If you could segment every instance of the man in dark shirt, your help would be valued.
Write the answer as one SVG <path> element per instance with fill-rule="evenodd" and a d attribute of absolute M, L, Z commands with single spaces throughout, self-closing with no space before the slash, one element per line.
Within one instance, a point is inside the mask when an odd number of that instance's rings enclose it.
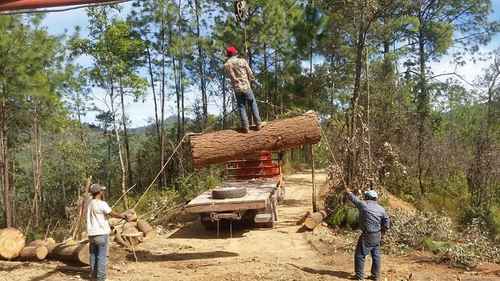
<path fill-rule="evenodd" d="M 349 189 L 347 194 L 349 199 L 359 210 L 359 223 L 362 233 L 358 241 L 355 253 L 355 280 L 363 280 L 364 276 L 364 267 L 365 257 L 370 253 L 372 258 L 371 278 L 375 280 L 380 280 L 381 261 L 380 246 L 383 235 L 389 229 L 390 221 L 384 208 L 377 203 L 378 196 L 377 192 L 373 190 L 368 191 L 364 193 L 364 201 L 357 198 Z"/>

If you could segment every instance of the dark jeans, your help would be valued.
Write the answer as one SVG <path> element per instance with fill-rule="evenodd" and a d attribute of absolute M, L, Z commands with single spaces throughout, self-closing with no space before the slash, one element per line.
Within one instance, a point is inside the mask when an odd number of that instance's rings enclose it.
<path fill-rule="evenodd" d="M 89 246 L 90 256 L 91 278 L 96 278 L 97 281 L 105 281 L 107 273 L 107 261 L 108 239 L 108 235 L 101 235 L 97 236 L 89 236 L 89 240 L 90 244 Z"/>
<path fill-rule="evenodd" d="M 249 103 L 251 108 L 252 113 L 255 121 L 258 126 L 261 122 L 259 111 L 256 100 L 252 91 L 253 90 L 250 90 L 246 92 L 238 92 L 235 94 L 239 112 L 240 116 L 241 126 L 241 128 L 249 128 L 249 123 L 247 115 L 246 108 L 247 103 Z"/>
<path fill-rule="evenodd" d="M 371 233 L 365 234 L 365 233 L 360 236 L 358 241 L 355 253 L 355 272 L 356 278 L 362 280 L 364 277 L 364 269 L 365 257 L 369 254 L 371 254 L 372 260 L 371 274 L 378 280 L 380 279 L 381 261 L 380 245 L 381 237 L 381 233 Z"/>

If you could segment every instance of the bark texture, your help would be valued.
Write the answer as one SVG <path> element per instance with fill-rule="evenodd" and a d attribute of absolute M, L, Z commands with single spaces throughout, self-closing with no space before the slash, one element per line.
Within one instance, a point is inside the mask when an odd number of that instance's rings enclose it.
<path fill-rule="evenodd" d="M 18 257 L 25 245 L 25 238 L 22 232 L 16 229 L 12 228 L 8 228 L 0 230 L 0 258 L 10 260 Z"/>
<path fill-rule="evenodd" d="M 306 144 L 315 144 L 319 142 L 321 138 L 321 133 L 317 114 L 313 112 L 308 112 L 300 116 L 272 122 L 268 123 L 259 131 L 252 130 L 248 133 L 242 133 L 232 130 L 227 130 L 204 134 L 196 135 L 192 135 L 190 138 L 192 157 L 194 166 L 200 168 L 207 165 L 225 162 L 238 159 L 255 153 L 259 151 L 281 151 L 299 147 Z"/>
<path fill-rule="evenodd" d="M 56 242 L 53 238 L 49 238 L 45 240 L 35 240 L 29 243 L 28 247 L 38 247 L 43 246 L 47 248 L 49 254 L 53 251 L 56 246 Z"/>
<path fill-rule="evenodd" d="M 75 242 L 71 243 L 58 244 L 50 255 L 54 259 L 67 262 L 75 262 L 87 265 L 89 265 L 89 243 L 79 243 Z"/>
<path fill-rule="evenodd" d="M 49 250 L 44 246 L 37 246 L 35 247 L 29 246 L 24 248 L 23 248 L 19 256 L 19 259 L 25 261 L 40 261 L 44 260 L 47 256 L 49 252 Z"/>

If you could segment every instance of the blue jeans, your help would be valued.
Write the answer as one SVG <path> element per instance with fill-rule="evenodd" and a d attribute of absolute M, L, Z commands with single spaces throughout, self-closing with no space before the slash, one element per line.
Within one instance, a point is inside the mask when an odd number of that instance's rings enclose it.
<path fill-rule="evenodd" d="M 90 243 L 89 248 L 90 254 L 90 258 L 91 278 L 96 278 L 97 281 L 105 281 L 107 276 L 107 261 L 108 239 L 108 235 L 100 235 L 98 236 L 89 236 L 89 241 Z"/>
<path fill-rule="evenodd" d="M 372 260 L 371 274 L 378 280 L 380 279 L 381 262 L 381 258 L 380 247 L 381 236 L 380 232 L 378 233 L 374 233 L 362 234 L 359 239 L 357 245 L 355 253 L 355 274 L 357 279 L 362 280 L 364 277 L 364 269 L 365 257 L 369 254 L 371 254 Z"/>
<path fill-rule="evenodd" d="M 249 128 L 249 123 L 247 115 L 246 108 L 247 103 L 250 103 L 252 113 L 255 121 L 257 125 L 261 124 L 261 120 L 257 103 L 252 90 L 249 90 L 245 92 L 237 92 L 235 93 L 238 108 L 240 116 L 241 128 Z"/>

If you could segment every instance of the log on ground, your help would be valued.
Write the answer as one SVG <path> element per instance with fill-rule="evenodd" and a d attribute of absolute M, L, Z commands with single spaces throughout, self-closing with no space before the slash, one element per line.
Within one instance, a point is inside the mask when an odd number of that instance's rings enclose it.
<path fill-rule="evenodd" d="M 56 242 L 53 238 L 49 238 L 45 240 L 35 240 L 29 243 L 28 247 L 36 247 L 43 246 L 47 248 L 49 254 L 53 251 L 56 246 Z"/>
<path fill-rule="evenodd" d="M 326 217 L 326 212 L 322 211 L 320 212 L 318 212 L 310 214 L 305 220 L 304 223 L 304 227 L 307 229 L 312 230 L 318 226 L 320 224 L 321 224 Z"/>
<path fill-rule="evenodd" d="M 45 259 L 48 255 L 49 251 L 47 247 L 43 246 L 29 246 L 24 248 L 23 248 L 19 256 L 19 260 L 26 261 L 41 261 Z"/>
<path fill-rule="evenodd" d="M 12 228 L 8 228 L 0 230 L 0 258 L 10 260 L 18 257 L 24 247 L 26 242 L 23 233 L 16 229 Z"/>
<path fill-rule="evenodd" d="M 145 240 L 149 240 L 154 238 L 155 236 L 156 238 L 156 232 L 152 226 L 147 222 L 143 220 L 139 220 L 137 223 L 137 227 L 139 230 L 140 231 L 144 233 Z"/>
<path fill-rule="evenodd" d="M 58 244 L 50 255 L 50 258 L 61 261 L 66 262 L 73 262 L 82 264 L 89 265 L 89 243 L 68 242 L 66 243 Z"/>
<path fill-rule="evenodd" d="M 243 133 L 233 130 L 227 130 L 204 134 L 192 135 L 190 139 L 192 157 L 194 166 L 198 168 L 212 164 L 221 163 L 242 158 L 246 156 L 254 154 L 259 151 L 282 151 L 298 147 L 307 144 L 315 144 L 319 142 L 321 138 L 321 133 L 317 114 L 313 112 L 308 112 L 303 115 L 291 118 L 269 122 L 259 131 L 250 130 L 250 133 Z"/>

